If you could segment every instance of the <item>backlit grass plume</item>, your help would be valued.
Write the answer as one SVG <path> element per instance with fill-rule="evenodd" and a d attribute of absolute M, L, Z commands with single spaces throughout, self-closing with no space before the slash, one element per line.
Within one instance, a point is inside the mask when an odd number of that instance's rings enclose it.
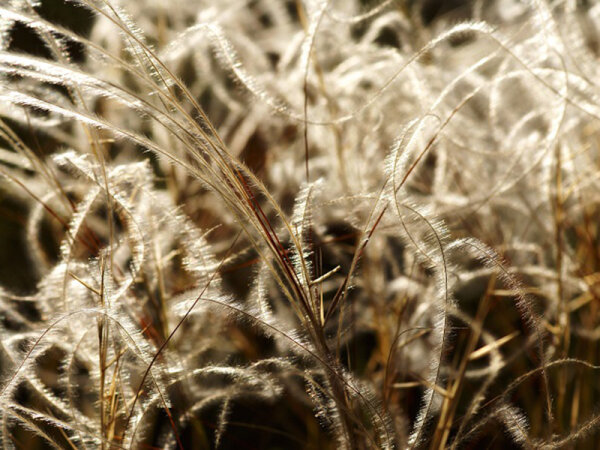
<path fill-rule="evenodd" d="M 0 241 L 0 445 L 4 448 L 142 449 L 147 448 L 305 448 L 326 449 L 597 448 L 599 416 L 600 198 L 599 6 L 592 2 L 499 0 L 454 2 L 416 0 L 356 1 L 292 0 L 224 1 L 8 0 L 0 4 Z"/>

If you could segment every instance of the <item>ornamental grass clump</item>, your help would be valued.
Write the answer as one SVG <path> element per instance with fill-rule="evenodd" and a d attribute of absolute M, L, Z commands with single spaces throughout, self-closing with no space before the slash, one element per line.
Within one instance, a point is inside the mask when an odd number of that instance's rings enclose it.
<path fill-rule="evenodd" d="M 502 0 L 445 3 L 433 1 L 233 1 L 10 0 L 0 5 L 0 240 L 0 442 L 3 448 L 177 448 L 310 448 L 327 449 L 594 448 L 598 447 L 600 259 L 600 110 L 597 84 L 600 7 L 592 3 Z"/>

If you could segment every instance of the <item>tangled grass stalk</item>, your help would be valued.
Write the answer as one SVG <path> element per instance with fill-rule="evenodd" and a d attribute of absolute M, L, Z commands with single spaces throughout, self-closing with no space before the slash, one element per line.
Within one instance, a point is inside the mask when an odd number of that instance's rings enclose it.
<path fill-rule="evenodd" d="M 177 448 L 317 448 L 322 449 L 597 448 L 600 441 L 597 385 L 600 289 L 600 105 L 597 85 L 600 8 L 592 2 L 483 0 L 448 3 L 435 1 L 235 0 L 216 1 L 8 0 L 0 5 L 0 220 L 0 445 L 4 448 Z"/>

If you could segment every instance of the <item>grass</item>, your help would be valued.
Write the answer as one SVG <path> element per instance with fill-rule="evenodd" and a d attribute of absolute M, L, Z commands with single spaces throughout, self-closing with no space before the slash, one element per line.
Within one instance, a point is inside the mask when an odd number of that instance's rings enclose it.
<path fill-rule="evenodd" d="M 193 448 L 330 449 L 598 448 L 598 325 L 600 248 L 599 235 L 599 113 L 596 87 L 599 7 L 567 2 L 519 2 L 325 1 L 120 2 L 109 0 L 16 0 L 0 5 L 0 275 L 0 442 L 3 448 Z"/>

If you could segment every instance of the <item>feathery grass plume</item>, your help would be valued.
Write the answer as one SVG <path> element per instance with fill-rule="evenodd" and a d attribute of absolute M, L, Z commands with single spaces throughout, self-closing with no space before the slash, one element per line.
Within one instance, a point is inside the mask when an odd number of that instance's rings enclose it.
<path fill-rule="evenodd" d="M 0 239 L 0 439 L 2 448 L 383 448 L 598 448 L 597 392 L 600 201 L 598 55 L 600 8 L 590 3 L 502 0 L 464 2 L 292 0 L 224 1 L 11 0 L 0 5 Z"/>

